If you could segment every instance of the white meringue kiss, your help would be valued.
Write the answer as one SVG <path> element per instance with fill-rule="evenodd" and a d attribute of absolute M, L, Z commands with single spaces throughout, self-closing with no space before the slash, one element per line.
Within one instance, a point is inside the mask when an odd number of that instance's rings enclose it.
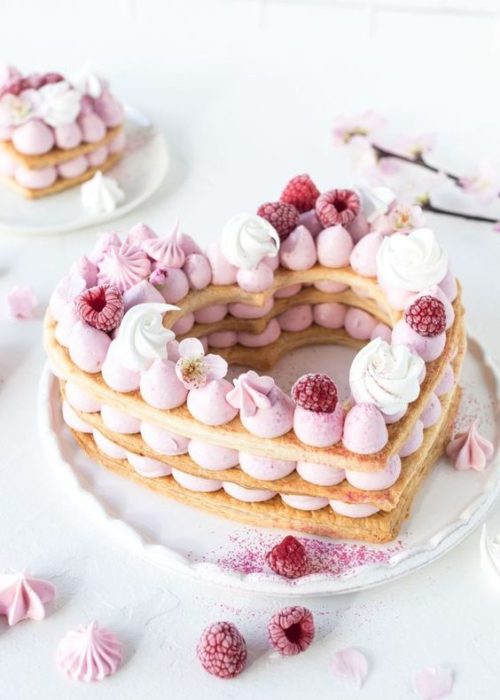
<path fill-rule="evenodd" d="M 385 237 L 377 253 L 377 268 L 379 281 L 384 285 L 412 292 L 419 292 L 428 287 L 437 284 L 443 280 L 448 270 L 448 256 L 446 252 L 439 244 L 432 230 L 428 228 L 421 228 L 406 234 L 398 233 Z"/>
<path fill-rule="evenodd" d="M 359 195 L 361 206 L 361 211 L 370 224 L 379 216 L 386 213 L 389 209 L 390 205 L 395 201 L 396 197 L 395 193 L 389 187 L 382 187 L 368 188 L 357 185 L 352 188 Z"/>
<path fill-rule="evenodd" d="M 252 215 L 243 213 L 234 216 L 227 221 L 222 230 L 220 245 L 224 256 L 232 265 L 245 269 L 254 269 L 266 257 L 276 257 L 280 247 L 280 240 L 277 232 L 268 221 L 257 215 Z"/>
<path fill-rule="evenodd" d="M 375 338 L 358 352 L 351 365 L 349 380 L 352 394 L 357 403 L 371 403 L 378 407 L 384 414 L 391 415 L 406 410 L 409 403 L 418 397 L 420 390 L 419 378 L 424 368 L 424 362 L 420 357 L 412 353 L 406 345 L 391 345 L 380 338 Z"/>
<path fill-rule="evenodd" d="M 168 359 L 167 344 L 175 338 L 175 334 L 163 326 L 163 316 L 165 312 L 179 309 L 171 304 L 154 303 L 137 304 L 127 311 L 120 325 L 117 340 L 118 351 L 122 365 L 128 369 L 139 371 L 147 370 L 156 359 Z"/>

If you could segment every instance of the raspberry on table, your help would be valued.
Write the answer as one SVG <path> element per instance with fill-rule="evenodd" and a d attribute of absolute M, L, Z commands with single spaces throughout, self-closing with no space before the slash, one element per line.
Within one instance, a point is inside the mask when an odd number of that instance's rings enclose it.
<path fill-rule="evenodd" d="M 304 213 L 314 208 L 316 201 L 320 194 L 316 186 L 308 174 L 304 174 L 296 176 L 289 181 L 280 197 L 280 201 L 295 206 L 299 213 Z"/>
<path fill-rule="evenodd" d="M 271 646 L 282 655 L 286 656 L 299 654 L 307 649 L 313 641 L 315 631 L 313 615 L 309 610 L 300 606 L 295 606 L 282 609 L 272 617 L 268 624 L 268 640 Z"/>
<path fill-rule="evenodd" d="M 446 311 L 443 302 L 435 297 L 426 295 L 418 298 L 407 307 L 404 317 L 406 322 L 415 332 L 424 337 L 434 337 L 443 333 L 446 328 Z"/>
<path fill-rule="evenodd" d="M 122 295 L 118 288 L 112 285 L 99 285 L 86 290 L 77 297 L 75 301 L 75 305 L 76 311 L 81 320 L 93 327 L 104 332 L 110 332 L 117 328 L 123 318 L 124 312 L 124 304 Z"/>
<path fill-rule="evenodd" d="M 266 560 L 272 571 L 281 576 L 292 579 L 298 578 L 307 574 L 309 567 L 305 548 L 302 543 L 292 536 L 287 536 L 278 544 L 271 549 L 266 555 Z"/>
<path fill-rule="evenodd" d="M 332 413 L 336 408 L 338 401 L 338 395 L 337 388 L 333 380 L 327 374 L 312 374 L 304 375 L 298 379 L 292 387 L 291 394 L 293 401 L 299 406 L 310 411 L 326 413 Z"/>
<path fill-rule="evenodd" d="M 280 202 L 271 202 L 260 205 L 257 214 L 268 221 L 276 230 L 281 241 L 285 240 L 290 234 L 299 224 L 299 211 L 291 204 Z"/>
<path fill-rule="evenodd" d="M 355 219 L 359 212 L 360 208 L 360 201 L 359 197 L 354 191 L 346 189 L 334 189 L 322 194 L 317 198 L 315 206 L 317 215 L 321 223 L 326 227 L 338 225 L 347 226 Z"/>
<path fill-rule="evenodd" d="M 222 621 L 210 625 L 204 630 L 197 646 L 197 655 L 204 669 L 210 674 L 224 679 L 233 678 L 241 673 L 246 663 L 247 657 L 246 641 L 233 623 Z"/>

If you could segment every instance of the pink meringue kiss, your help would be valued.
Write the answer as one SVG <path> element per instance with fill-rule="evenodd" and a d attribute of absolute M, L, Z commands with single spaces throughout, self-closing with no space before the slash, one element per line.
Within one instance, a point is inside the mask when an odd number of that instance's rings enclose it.
<path fill-rule="evenodd" d="M 281 460 L 239 452 L 239 462 L 241 470 L 250 476 L 256 479 L 266 481 L 271 481 L 286 477 L 294 471 L 296 467 L 295 461 Z"/>
<path fill-rule="evenodd" d="M 274 318 L 269 321 L 264 332 L 258 333 L 253 333 L 241 331 L 237 334 L 238 341 L 242 346 L 255 348 L 260 347 L 265 347 L 276 341 L 281 336 L 281 328 L 278 319 Z"/>
<path fill-rule="evenodd" d="M 313 317 L 316 324 L 323 327 L 331 329 L 339 329 L 344 326 L 347 309 L 346 305 L 334 302 L 315 304 L 313 310 Z"/>
<path fill-rule="evenodd" d="M 145 303 L 164 303 L 164 298 L 160 291 L 149 282 L 147 280 L 143 280 L 126 290 L 123 294 L 124 311 L 127 311 L 134 306 Z"/>
<path fill-rule="evenodd" d="M 109 406 L 103 405 L 101 408 L 101 417 L 102 421 L 107 428 L 112 431 L 121 434 L 135 434 L 139 433 L 141 426 L 141 421 L 138 419 L 128 414 Z"/>
<path fill-rule="evenodd" d="M 259 376 L 255 371 L 251 370 L 240 375 L 237 379 L 233 380 L 234 386 L 227 396 L 227 400 L 235 409 L 239 409 L 241 422 L 248 431 L 260 437 L 267 438 L 274 438 L 286 434 L 292 427 L 293 423 L 294 405 L 291 399 L 277 386 L 272 378 L 267 376 Z"/>
<path fill-rule="evenodd" d="M 100 403 L 93 398 L 93 397 L 82 391 L 78 385 L 68 380 L 64 387 L 64 394 L 66 399 L 71 406 L 78 411 L 81 411 L 87 413 L 92 413 L 99 412 L 101 407 Z"/>
<path fill-rule="evenodd" d="M 105 89 L 99 97 L 93 101 L 93 106 L 95 111 L 104 122 L 108 128 L 113 128 L 120 125 L 124 119 L 124 110 L 122 105 Z"/>
<path fill-rule="evenodd" d="M 222 486 L 225 492 L 232 497 L 240 501 L 252 503 L 269 501 L 276 496 L 276 492 L 262 489 L 249 489 L 233 483 L 227 482 L 222 482 Z"/>
<path fill-rule="evenodd" d="M 356 217 L 352 223 L 347 226 L 347 229 L 353 239 L 354 243 L 358 243 L 361 240 L 368 234 L 370 230 L 370 226 L 366 218 L 361 211 Z"/>
<path fill-rule="evenodd" d="M 370 314 L 365 311 L 354 307 L 351 307 L 347 309 L 344 323 L 345 329 L 350 336 L 359 340 L 369 340 L 373 331 L 377 325 L 377 320 Z"/>
<path fill-rule="evenodd" d="M 227 261 L 222 252 L 218 241 L 214 241 L 209 246 L 206 253 L 212 269 L 212 284 L 217 285 L 230 285 L 236 283 L 237 273 L 238 269 Z"/>
<path fill-rule="evenodd" d="M 310 327 L 313 322 L 313 314 L 311 305 L 306 304 L 293 307 L 282 313 L 277 318 L 280 326 L 283 331 L 298 332 L 302 331 Z"/>
<path fill-rule="evenodd" d="M 426 406 L 422 412 L 420 416 L 424 429 L 431 427 L 436 424 L 440 417 L 442 412 L 442 408 L 441 403 L 439 399 L 434 392 L 430 397 Z"/>
<path fill-rule="evenodd" d="M 392 333 L 392 342 L 395 344 L 407 345 L 413 352 L 421 357 L 425 362 L 429 362 L 438 358 L 443 352 L 446 342 L 446 332 L 433 337 L 428 337 L 422 336 L 410 327 L 402 318 L 394 327 Z"/>
<path fill-rule="evenodd" d="M 116 340 L 113 340 L 110 345 L 101 369 L 103 379 L 108 386 L 118 392 L 129 392 L 139 390 L 141 376 L 140 372 L 131 370 L 125 367 L 121 363 L 121 354 Z"/>
<path fill-rule="evenodd" d="M 370 340 L 380 337 L 385 341 L 390 344 L 392 337 L 392 329 L 384 323 L 379 322 L 373 329 L 370 335 Z"/>
<path fill-rule="evenodd" d="M 192 416 L 204 424 L 213 426 L 227 423 L 234 419 L 238 412 L 227 400 L 228 394 L 233 390 L 231 385 L 226 379 L 218 379 L 207 382 L 205 386 L 195 389 L 191 389 L 188 394 L 187 401 L 187 407 Z"/>
<path fill-rule="evenodd" d="M 298 405 L 295 408 L 293 422 L 294 431 L 298 439 L 305 444 L 316 447 L 328 447 L 336 443 L 341 439 L 342 435 L 344 419 L 344 412 L 340 402 L 338 402 L 333 412 L 318 412 L 306 409 Z"/>
<path fill-rule="evenodd" d="M 236 280 L 240 288 L 249 293 L 257 293 L 265 290 L 272 286 L 274 279 L 273 271 L 269 265 L 267 265 L 265 261 L 261 261 L 256 268 L 248 269 L 240 268 L 237 273 Z"/>
<path fill-rule="evenodd" d="M 54 600 L 56 593 L 55 587 L 49 582 L 34 578 L 25 573 L 18 573 L 8 574 L 0 574 L 0 615 L 6 616 L 8 625 L 13 626 L 25 619 L 30 619 L 38 621 L 44 619 L 47 606 Z"/>
<path fill-rule="evenodd" d="M 219 470 L 230 469 L 239 464 L 239 458 L 238 451 L 232 449 L 209 444 L 196 440 L 191 440 L 189 446 L 188 451 L 189 455 L 194 462 L 205 469 L 212 470 Z"/>
<path fill-rule="evenodd" d="M 14 173 L 16 181 L 24 187 L 31 189 L 43 189 L 51 186 L 57 180 L 57 172 L 56 168 L 52 166 L 36 169 L 29 169 L 22 166 L 17 166 Z"/>
<path fill-rule="evenodd" d="M 72 331 L 74 327 L 80 320 L 80 318 L 76 311 L 75 304 L 69 303 L 61 314 L 55 330 L 55 336 L 57 341 L 64 347 L 68 348 Z"/>
<path fill-rule="evenodd" d="M 352 452 L 360 454 L 372 454 L 380 451 L 387 444 L 388 438 L 388 432 L 384 418 L 379 410 L 372 404 L 361 403 L 353 406 L 345 417 L 343 437 L 343 443 L 346 448 Z"/>
<path fill-rule="evenodd" d="M 400 450 L 399 454 L 402 459 L 409 456 L 418 450 L 422 444 L 424 437 L 423 428 L 423 424 L 421 420 L 417 420 L 407 440 L 403 445 Z"/>
<path fill-rule="evenodd" d="M 279 253 L 279 259 L 283 267 L 290 270 L 307 270 L 314 266 L 317 260 L 317 255 L 315 242 L 313 237 L 309 230 L 303 225 L 299 225 L 285 240 L 281 242 Z"/>
<path fill-rule="evenodd" d="M 145 240 L 158 238 L 157 234 L 147 225 L 141 222 L 139 222 L 130 228 L 126 236 L 125 242 L 129 245 L 140 247 Z"/>
<path fill-rule="evenodd" d="M 75 148 L 80 145 L 82 138 L 82 133 L 80 128 L 76 122 L 72 122 L 72 123 L 56 126 L 54 130 L 55 140 L 55 144 L 59 149 L 66 150 Z"/>
<path fill-rule="evenodd" d="M 50 151 L 55 146 L 55 138 L 53 130 L 43 122 L 39 120 L 31 120 L 22 125 L 15 128 L 12 135 L 12 142 L 16 150 L 23 154 L 30 155 L 41 155 Z"/>
<path fill-rule="evenodd" d="M 378 233 L 374 232 L 366 234 L 354 247 L 350 256 L 350 263 L 352 268 L 360 275 L 368 277 L 376 277 L 377 273 L 376 257 L 383 240 L 383 236 Z"/>
<path fill-rule="evenodd" d="M 82 114 L 77 121 L 82 133 L 82 138 L 85 143 L 95 143 L 102 140 L 106 134 L 106 125 L 97 114 L 89 113 L 91 114 Z"/>
<path fill-rule="evenodd" d="M 158 359 L 154 361 L 150 368 L 141 374 L 140 383 L 140 392 L 143 399 L 150 405 L 159 409 L 173 409 L 185 403 L 188 392 L 187 390 L 177 377 L 175 369 L 175 363 L 169 360 Z"/>
<path fill-rule="evenodd" d="M 455 470 L 466 470 L 471 469 L 477 471 L 483 471 L 494 453 L 494 446 L 489 440 L 480 435 L 478 428 L 478 419 L 475 419 L 466 432 L 460 433 L 451 440 L 446 448 L 446 452 L 449 458 L 454 461 Z"/>
<path fill-rule="evenodd" d="M 79 156 L 58 165 L 57 169 L 58 173 L 62 178 L 69 179 L 78 177 L 84 173 L 88 168 L 89 164 L 85 156 Z"/>
<path fill-rule="evenodd" d="M 212 277 L 212 272 L 209 261 L 203 254 L 193 253 L 186 257 L 183 269 L 187 277 L 191 289 L 198 290 L 204 289 L 210 284 Z"/>
<path fill-rule="evenodd" d="M 189 283 L 186 275 L 181 269 L 173 268 L 168 268 L 166 271 L 166 278 L 160 287 L 160 291 L 165 301 L 171 304 L 175 304 L 183 299 L 189 293 Z"/>
<path fill-rule="evenodd" d="M 345 517 L 354 518 L 359 518 L 370 517 L 379 511 L 378 507 L 372 504 L 356 504 L 347 503 L 333 499 L 329 501 L 330 506 L 334 512 Z"/>
<path fill-rule="evenodd" d="M 399 455 L 393 455 L 388 461 L 386 466 L 383 471 L 369 472 L 363 472 L 350 470 L 346 470 L 345 475 L 349 483 L 356 488 L 369 491 L 374 491 L 383 490 L 391 487 L 398 479 L 401 473 L 401 460 Z"/>
<path fill-rule="evenodd" d="M 182 336 L 188 334 L 194 326 L 195 320 L 193 313 L 187 313 L 176 321 L 172 326 L 172 331 L 178 336 Z"/>
<path fill-rule="evenodd" d="M 170 475 L 172 470 L 170 466 L 163 462 L 152 458 L 128 452 L 126 454 L 128 462 L 137 473 L 147 478 L 156 478 Z"/>
<path fill-rule="evenodd" d="M 123 151 L 126 145 L 126 136 L 123 131 L 118 133 L 116 137 L 111 141 L 109 142 L 108 146 L 110 154 L 114 154 Z"/>
<path fill-rule="evenodd" d="M 341 225 L 336 225 L 324 229 L 318 236 L 316 240 L 318 260 L 322 266 L 333 268 L 340 268 L 349 265 L 350 257 L 353 247 L 353 242 L 351 237 L 347 230 Z"/>
<path fill-rule="evenodd" d="M 345 469 L 337 469 L 330 465 L 301 461 L 297 462 L 296 469 L 299 475 L 306 481 L 310 483 L 322 486 L 332 486 L 341 483 L 345 477 Z"/>
<path fill-rule="evenodd" d="M 222 481 L 204 478 L 185 473 L 173 468 L 172 471 L 172 475 L 175 481 L 185 488 L 192 491 L 199 492 L 214 492 L 220 490 L 222 487 Z"/>
<path fill-rule="evenodd" d="M 70 274 L 74 274 L 82 277 L 85 281 L 87 288 L 89 288 L 97 285 L 97 280 L 98 268 L 90 259 L 85 256 L 80 256 L 73 264 L 70 269 Z"/>
<path fill-rule="evenodd" d="M 154 450 L 162 455 L 169 456 L 184 454 L 188 452 L 189 438 L 168 432 L 163 429 L 155 425 L 142 421 L 140 428 L 141 436 L 146 444 Z"/>
<path fill-rule="evenodd" d="M 79 320 L 72 329 L 69 341 L 69 352 L 71 359 L 78 367 L 86 372 L 94 374 L 101 370 L 111 343 L 111 340 L 107 334 L 90 326 Z"/>
<path fill-rule="evenodd" d="M 60 671 L 70 679 L 85 682 L 101 681 L 106 677 L 115 673 L 122 663 L 122 644 L 114 634 L 102 628 L 95 621 L 86 626 L 82 625 L 75 630 L 67 633 L 59 643 L 56 654 L 56 664 Z"/>

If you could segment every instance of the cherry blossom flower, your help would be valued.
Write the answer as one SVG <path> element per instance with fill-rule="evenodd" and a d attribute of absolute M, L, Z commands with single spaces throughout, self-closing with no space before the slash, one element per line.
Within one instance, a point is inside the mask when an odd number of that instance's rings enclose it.
<path fill-rule="evenodd" d="M 385 119 L 371 110 L 352 117 L 340 116 L 335 119 L 332 131 L 334 142 L 338 145 L 344 145 L 348 144 L 354 140 L 368 140 L 371 135 L 385 126 Z"/>
<path fill-rule="evenodd" d="M 477 195 L 480 201 L 485 204 L 494 201 L 500 194 L 500 175 L 493 165 L 487 161 L 481 161 L 476 170 L 471 176 L 464 176 L 459 179 L 459 183 L 464 191 L 469 194 Z"/>
<path fill-rule="evenodd" d="M 412 230 L 425 226 L 426 222 L 423 212 L 420 206 L 416 205 L 407 205 L 398 203 L 389 213 L 382 216 L 377 217 L 372 226 L 373 230 L 377 231 L 385 235 L 396 232 L 407 234 Z"/>
<path fill-rule="evenodd" d="M 7 295 L 6 300 L 11 317 L 21 320 L 30 319 L 33 317 L 34 310 L 38 304 L 38 300 L 33 291 L 30 287 L 16 286 Z"/>
<path fill-rule="evenodd" d="M 203 345 L 199 339 L 195 338 L 188 338 L 183 340 L 179 343 L 178 350 L 180 356 L 176 363 L 176 374 L 179 379 L 187 389 L 196 389 L 205 386 L 207 382 L 218 379 L 222 379 L 226 375 L 228 368 L 227 362 L 221 356 L 212 354 L 205 355 Z"/>
<path fill-rule="evenodd" d="M 416 160 L 426 153 L 430 152 L 434 147 L 436 139 L 436 133 L 422 133 L 422 134 L 406 136 L 400 139 L 396 149 L 403 154 L 411 158 Z"/>
<path fill-rule="evenodd" d="M 27 90 L 18 95 L 7 93 L 0 98 L 0 125 L 4 127 L 13 127 L 22 125 L 37 114 L 38 104 L 36 97 L 36 91 L 32 90 Z"/>

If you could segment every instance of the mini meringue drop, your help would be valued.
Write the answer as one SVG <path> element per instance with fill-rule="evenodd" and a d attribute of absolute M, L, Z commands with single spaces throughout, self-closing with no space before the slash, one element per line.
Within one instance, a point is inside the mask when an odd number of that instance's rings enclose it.
<path fill-rule="evenodd" d="M 97 622 L 93 621 L 88 626 L 82 625 L 75 630 L 68 632 L 59 643 L 56 655 L 56 664 L 60 671 L 70 679 L 85 682 L 101 681 L 107 676 L 114 674 L 122 664 L 122 644 L 112 632 L 98 626 Z"/>
<path fill-rule="evenodd" d="M 13 626 L 22 620 L 29 619 L 40 621 L 45 617 L 45 606 L 52 602 L 56 594 L 56 588 L 50 583 L 40 579 L 36 579 L 25 573 L 16 573 L 12 574 L 0 574 L 0 615 L 6 616 L 9 626 Z"/>
<path fill-rule="evenodd" d="M 84 208 L 97 213 L 108 213 L 116 210 L 117 206 L 125 200 L 125 194 L 118 184 L 116 180 L 103 174 L 102 171 L 97 171 L 91 180 L 84 183 L 81 187 L 81 201 Z"/>
<path fill-rule="evenodd" d="M 125 368 L 137 371 L 147 370 L 156 359 L 168 359 L 167 344 L 175 338 L 175 334 L 163 326 L 163 316 L 167 311 L 178 310 L 178 307 L 169 304 L 153 303 L 146 303 L 134 306 L 126 312 L 121 323 L 116 340 L 120 359 Z"/>
<path fill-rule="evenodd" d="M 270 223 L 260 216 L 243 213 L 231 217 L 224 226 L 221 234 L 220 247 L 226 260 L 234 266 L 248 270 L 256 267 L 266 257 L 277 257 L 280 247 L 280 241 L 278 233 Z"/>

